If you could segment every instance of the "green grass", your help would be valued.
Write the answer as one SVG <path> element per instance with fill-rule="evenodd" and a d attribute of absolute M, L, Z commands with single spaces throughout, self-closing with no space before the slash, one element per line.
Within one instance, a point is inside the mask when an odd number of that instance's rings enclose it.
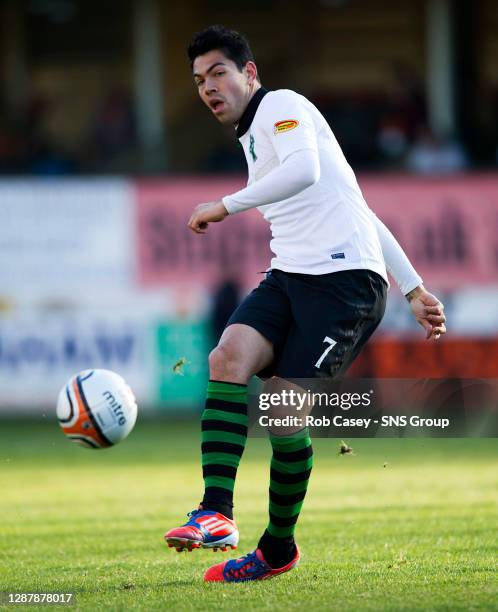
<path fill-rule="evenodd" d="M 194 610 L 298 610 L 306 606 L 318 610 L 498 610 L 497 561 L 498 492 L 498 440 L 407 439 L 349 440 L 356 455 L 338 456 L 338 440 L 315 441 L 315 467 L 297 533 L 303 560 L 297 569 L 272 581 L 236 585 L 206 585 L 201 581 L 204 568 L 229 556 L 202 551 L 179 554 L 167 548 L 162 540 L 163 531 L 184 521 L 184 514 L 198 504 L 201 490 L 197 426 L 164 421 L 139 423 L 129 439 L 114 449 L 99 451 L 80 449 L 65 439 L 55 423 L 0 422 L 0 591 L 38 591 L 77 592 L 77 609 Z M 269 449 L 266 439 L 250 439 L 239 473 L 236 495 L 236 516 L 241 534 L 240 553 L 252 550 L 266 523 Z"/>

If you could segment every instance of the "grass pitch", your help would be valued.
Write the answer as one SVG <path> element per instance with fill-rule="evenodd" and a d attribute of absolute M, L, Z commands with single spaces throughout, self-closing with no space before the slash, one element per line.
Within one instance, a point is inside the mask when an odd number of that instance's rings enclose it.
<path fill-rule="evenodd" d="M 338 455 L 339 440 L 315 440 L 315 467 L 296 536 L 303 556 L 299 568 L 273 580 L 247 584 L 207 585 L 202 582 L 203 569 L 232 555 L 205 551 L 178 554 L 164 545 L 162 532 L 183 522 L 186 512 L 197 506 L 201 492 L 197 425 L 164 421 L 140 422 L 128 440 L 112 450 L 98 451 L 81 449 L 65 439 L 56 423 L 0 422 L 0 591 L 76 592 L 77 610 L 254 610 L 297 610 L 305 607 L 321 610 L 498 610 L 497 547 L 498 505 L 498 440 L 406 439 L 348 440 L 356 455 Z M 266 439 L 250 439 L 239 472 L 235 502 L 241 541 L 237 552 L 244 554 L 253 548 L 265 526 L 270 449 Z"/>

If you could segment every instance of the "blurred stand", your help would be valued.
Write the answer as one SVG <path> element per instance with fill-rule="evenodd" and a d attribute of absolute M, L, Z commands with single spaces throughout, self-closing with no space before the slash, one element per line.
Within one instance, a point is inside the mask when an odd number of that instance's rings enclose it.
<path fill-rule="evenodd" d="M 243 152 L 236 138 L 233 127 L 221 129 L 222 138 L 210 151 L 200 167 L 201 171 L 216 173 L 231 174 L 242 174 L 246 172 L 247 166 Z"/>
<path fill-rule="evenodd" d="M 137 142 L 135 111 L 132 97 L 125 91 L 116 86 L 105 91 L 96 112 L 91 132 L 91 136 L 88 166 L 100 171 L 106 171 L 111 173 L 133 161 L 133 156 L 136 150 Z"/>
<path fill-rule="evenodd" d="M 428 126 L 424 126 L 419 129 L 417 137 L 407 157 L 406 164 L 407 169 L 417 174 L 430 175 L 445 175 L 460 172 L 464 170 L 468 167 L 468 162 L 467 157 L 463 148 L 459 143 L 452 139 L 448 139 L 437 137 Z"/>
<path fill-rule="evenodd" d="M 259 3 L 256 10 L 219 2 L 205 18 L 201 0 L 189 0 L 181 5 L 160 0 L 108 0 L 102 4 L 80 0 L 0 0 L 0 173 L 5 174 L 161 174 L 165 172 L 245 172 L 239 156 L 232 156 L 231 137 L 224 137 L 209 112 L 197 100 L 184 48 L 193 33 L 210 22 L 228 23 L 241 28 L 253 44 L 264 85 L 272 89 L 289 87 L 306 95 L 318 105 L 330 123 L 350 163 L 355 169 L 388 170 L 405 168 L 405 159 L 425 124 L 435 135 L 454 134 L 473 169 L 495 167 L 498 136 L 496 27 L 498 20 L 498 3 L 488 1 L 425 0 L 332 2 L 313 0 L 305 5 L 296 1 L 286 4 L 286 28 L 274 28 L 281 19 L 281 2 Z M 33 121 L 34 100 L 40 102 L 37 121 Z M 297 52 L 296 39 L 307 53 Z"/>
<path fill-rule="evenodd" d="M 408 66 L 398 65 L 392 69 L 392 81 L 387 90 L 378 121 L 378 129 L 376 138 L 380 153 L 386 166 L 400 168 L 404 159 L 413 143 L 417 132 L 420 127 L 426 120 L 426 109 L 423 86 L 420 80 Z"/>

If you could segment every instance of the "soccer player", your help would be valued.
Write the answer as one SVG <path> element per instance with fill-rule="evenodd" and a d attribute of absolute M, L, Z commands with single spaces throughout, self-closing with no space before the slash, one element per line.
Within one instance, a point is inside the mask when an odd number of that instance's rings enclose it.
<path fill-rule="evenodd" d="M 310 101 L 291 90 L 269 91 L 262 87 L 248 42 L 239 33 L 215 25 L 195 35 L 187 51 L 200 97 L 220 123 L 234 126 L 248 163 L 248 186 L 215 202 L 197 205 L 187 225 L 198 234 L 206 233 L 209 224 L 256 207 L 271 225 L 273 257 L 268 275 L 234 312 L 219 342 L 209 357 L 210 380 L 208 385 L 206 407 L 202 416 L 202 463 L 205 492 L 198 509 L 191 512 L 187 523 L 164 534 L 167 542 L 178 550 L 200 548 L 224 549 L 237 547 L 238 531 L 232 513 L 235 476 L 247 437 L 247 382 L 254 375 L 284 379 L 341 376 L 358 354 L 383 317 L 388 287 L 386 265 L 405 296 L 417 321 L 425 328 L 427 338 L 437 339 L 446 332 L 443 305 L 423 287 L 422 280 L 389 230 L 366 205 L 354 175 L 325 119 Z M 293 534 L 305 496 L 312 465 L 312 446 L 307 428 L 285 437 L 270 433 L 272 448 L 269 497 L 269 523 L 254 552 L 209 568 L 203 577 L 207 581 L 237 582 L 268 578 L 292 569 L 300 558 Z"/>

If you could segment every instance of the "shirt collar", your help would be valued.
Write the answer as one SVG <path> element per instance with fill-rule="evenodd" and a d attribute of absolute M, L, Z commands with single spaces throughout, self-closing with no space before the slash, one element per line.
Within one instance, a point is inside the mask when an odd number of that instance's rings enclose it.
<path fill-rule="evenodd" d="M 263 98 L 268 92 L 266 88 L 261 87 L 262 88 L 258 89 L 249 102 L 245 110 L 240 119 L 237 128 L 236 135 L 239 140 L 249 129 L 251 125 L 258 108 Z"/>

